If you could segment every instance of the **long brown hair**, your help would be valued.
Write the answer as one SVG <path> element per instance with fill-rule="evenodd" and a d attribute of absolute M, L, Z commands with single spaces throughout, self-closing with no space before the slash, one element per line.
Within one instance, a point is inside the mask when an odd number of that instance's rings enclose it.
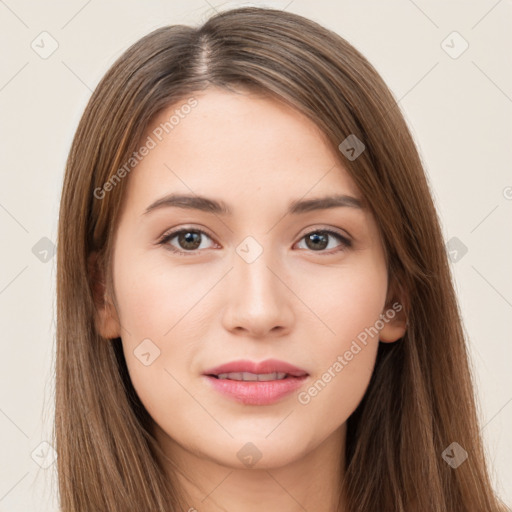
<path fill-rule="evenodd" d="M 218 13 L 198 28 L 178 25 L 159 28 L 136 42 L 114 63 L 94 91 L 76 131 L 66 166 L 60 211 L 57 265 L 57 344 L 55 442 L 57 447 L 60 500 L 62 512 L 107 511 L 111 512 L 187 510 L 177 479 L 165 472 L 158 458 L 159 449 L 149 427 L 150 419 L 131 385 L 119 338 L 110 342 L 100 336 L 95 326 L 98 267 L 105 273 L 107 289 L 112 289 L 111 257 L 113 239 L 128 177 L 118 180 L 100 200 L 97 192 L 131 159 L 154 115 L 212 85 L 231 89 L 239 87 L 275 97 L 308 116 L 325 134 L 375 215 L 388 257 L 390 287 L 407 307 L 408 330 L 398 343 L 380 344 L 375 369 L 364 399 L 348 420 L 343 483 L 350 512 L 400 511 L 457 512 L 496 512 L 506 509 L 493 492 L 485 462 L 463 329 L 438 219 L 419 155 L 396 101 L 372 65 L 342 37 L 305 18 L 279 10 L 250 7 Z M 468 459 L 454 470 L 441 455 L 454 441 L 468 453 Z M 356 160 L 348 158 L 337 147 L 351 134 L 365 144 L 365 150 Z M 99 255 L 95 265 L 90 265 L 93 252 Z"/>

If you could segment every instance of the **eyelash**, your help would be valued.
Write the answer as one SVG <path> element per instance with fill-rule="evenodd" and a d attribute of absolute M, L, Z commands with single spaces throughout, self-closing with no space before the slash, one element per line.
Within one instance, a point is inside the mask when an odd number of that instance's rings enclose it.
<path fill-rule="evenodd" d="M 197 249 L 188 251 L 182 251 L 167 243 L 178 235 L 182 233 L 192 232 L 207 236 L 208 238 L 213 239 L 210 235 L 201 229 L 191 228 L 181 228 L 181 229 L 166 233 L 162 236 L 158 242 L 159 245 L 163 245 L 172 252 L 179 255 L 190 256 L 194 256 L 201 252 L 201 251 Z M 309 250 L 309 252 L 316 253 L 323 255 L 331 255 L 342 251 L 352 247 L 352 241 L 346 237 L 335 231 L 328 229 L 315 229 L 303 235 L 300 240 L 302 240 L 306 237 L 312 234 L 318 233 L 330 235 L 338 239 L 341 245 L 333 250 L 328 251 L 322 250 L 317 251 Z"/>

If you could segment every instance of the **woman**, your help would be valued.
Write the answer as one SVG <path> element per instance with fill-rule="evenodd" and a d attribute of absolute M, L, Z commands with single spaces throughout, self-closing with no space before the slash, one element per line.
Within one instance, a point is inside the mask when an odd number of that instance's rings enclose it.
<path fill-rule="evenodd" d="M 60 213 L 58 259 L 56 435 L 61 506 L 66 511 L 274 510 L 357 511 L 505 511 L 491 488 L 480 438 L 463 332 L 438 220 L 418 152 L 391 93 L 368 61 L 341 37 L 300 16 L 272 9 L 242 8 L 215 15 L 201 27 L 165 26 L 140 39 L 119 58 L 96 88 L 78 127 L 67 163 Z"/>

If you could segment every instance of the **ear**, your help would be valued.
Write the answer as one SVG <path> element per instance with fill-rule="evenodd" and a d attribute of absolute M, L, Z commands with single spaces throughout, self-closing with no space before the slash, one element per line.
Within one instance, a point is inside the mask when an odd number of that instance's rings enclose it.
<path fill-rule="evenodd" d="M 112 339 L 119 338 L 121 334 L 120 324 L 116 309 L 113 302 L 106 289 L 104 270 L 100 262 L 99 256 L 97 252 L 92 252 L 88 258 L 88 266 L 89 274 L 95 307 L 95 324 L 97 332 L 105 339 Z"/>
<path fill-rule="evenodd" d="M 383 309 L 381 317 L 385 326 L 380 330 L 379 341 L 386 343 L 391 343 L 396 341 L 404 336 L 408 326 L 407 315 L 409 301 L 406 291 L 402 286 L 395 284 L 396 280 L 391 286 L 388 295 L 385 308 Z"/>

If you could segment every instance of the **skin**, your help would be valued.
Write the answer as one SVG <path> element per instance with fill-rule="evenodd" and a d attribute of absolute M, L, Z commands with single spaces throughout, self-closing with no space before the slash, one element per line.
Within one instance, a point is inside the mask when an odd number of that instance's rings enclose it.
<path fill-rule="evenodd" d="M 397 313 L 323 389 L 305 405 L 299 403 L 297 391 L 269 406 L 244 405 L 214 391 L 201 375 L 207 368 L 238 359 L 262 360 L 274 358 L 290 362 L 311 374 L 299 391 L 305 391 L 349 349 L 354 339 L 389 309 L 386 258 L 376 222 L 367 208 L 340 207 L 285 216 L 289 201 L 340 193 L 364 200 L 334 151 L 317 127 L 300 113 L 277 101 L 252 94 L 211 88 L 194 95 L 199 104 L 131 171 L 113 251 L 114 294 L 98 312 L 97 327 L 104 338 L 120 337 L 133 386 L 155 423 L 154 433 L 167 456 L 176 461 L 189 479 L 180 480 L 189 497 L 188 507 L 203 512 L 243 510 L 331 512 L 335 508 L 345 447 L 346 421 L 361 401 L 370 381 L 379 342 L 394 342 L 405 333 L 405 318 Z M 200 195 L 225 201 L 234 213 L 227 216 L 169 206 L 144 214 L 149 204 L 171 192 Z M 176 236 L 165 246 L 157 242 L 164 233 L 180 227 L 205 230 L 200 247 L 185 255 L 172 253 L 169 244 L 184 252 L 188 246 Z M 353 241 L 349 248 L 330 234 L 327 248 L 306 245 L 306 234 L 330 228 Z M 254 238 L 264 251 L 256 260 L 248 264 L 235 250 L 248 235 Z M 141 341 L 148 338 L 160 349 L 160 355 L 147 367 L 134 354 Z M 236 454 L 248 442 L 254 443 L 262 457 L 253 467 L 247 467 Z M 158 117 L 148 131 L 168 119 L 178 105 L 171 106 Z"/>

